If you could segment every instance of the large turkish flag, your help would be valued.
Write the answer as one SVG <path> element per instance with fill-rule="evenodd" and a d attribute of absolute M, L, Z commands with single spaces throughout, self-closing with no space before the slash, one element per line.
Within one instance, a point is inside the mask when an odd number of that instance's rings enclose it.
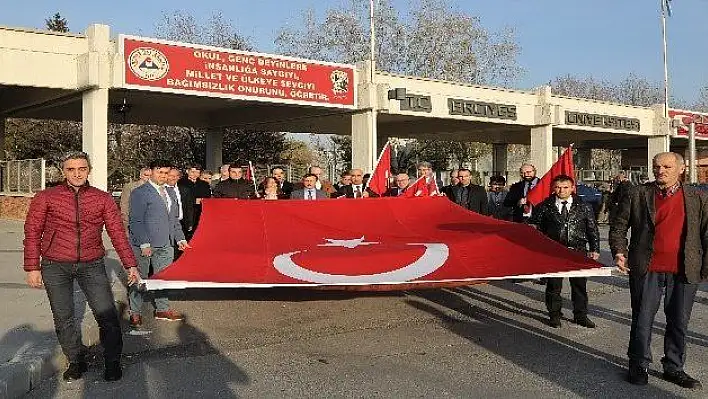
<path fill-rule="evenodd" d="M 188 250 L 175 262 L 146 282 L 147 289 L 201 287 L 342 286 L 373 287 L 387 285 L 414 284 L 420 286 L 446 282 L 468 282 L 481 279 L 514 277 L 569 272 L 573 275 L 608 275 L 609 271 L 579 252 L 573 251 L 543 236 L 530 226 L 500 221 L 465 210 L 443 197 L 396 198 L 379 198 L 312 201 L 294 200 L 277 201 L 213 199 L 204 200 L 202 218 Z"/>

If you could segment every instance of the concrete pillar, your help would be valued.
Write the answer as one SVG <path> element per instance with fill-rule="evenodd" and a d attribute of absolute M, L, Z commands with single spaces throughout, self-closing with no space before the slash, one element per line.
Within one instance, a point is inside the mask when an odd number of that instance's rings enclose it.
<path fill-rule="evenodd" d="M 531 136 L 530 155 L 531 161 L 535 166 L 537 170 L 537 175 L 541 176 L 546 173 L 550 169 L 554 162 L 553 145 L 552 147 L 553 132 L 552 125 L 543 125 L 531 128 Z"/>
<path fill-rule="evenodd" d="M 82 101 L 82 147 L 85 152 L 89 154 L 92 165 L 92 170 L 90 178 L 91 185 L 107 191 L 108 184 L 107 147 L 108 117 L 108 89 L 100 88 L 84 93 Z"/>
<path fill-rule="evenodd" d="M 654 156 L 660 153 L 670 151 L 670 136 L 665 136 L 664 135 L 660 136 L 648 137 L 647 165 L 647 175 L 652 179 L 652 164 Z"/>
<path fill-rule="evenodd" d="M 352 168 L 362 168 L 366 174 L 373 170 L 375 160 L 378 155 L 375 151 L 376 141 L 377 143 L 376 133 L 374 128 L 375 120 L 375 113 L 371 111 L 361 113 L 352 115 Z"/>
<path fill-rule="evenodd" d="M 377 150 L 378 141 L 377 136 L 377 109 L 378 103 L 376 86 L 371 77 L 371 71 L 372 65 L 370 61 L 357 63 L 357 76 L 359 77 L 358 92 L 358 99 L 357 104 L 360 111 L 352 115 L 352 168 L 362 168 L 365 173 L 371 172 L 379 154 Z"/>
<path fill-rule="evenodd" d="M 578 148 L 575 157 L 575 163 L 578 168 L 584 170 L 588 170 L 592 169 L 591 158 L 591 148 Z M 566 148 L 558 148 L 563 152 Z"/>
<path fill-rule="evenodd" d="M 93 186 L 106 190 L 108 185 L 108 149 L 107 144 L 108 122 L 108 96 L 111 85 L 111 54 L 115 47 L 110 40 L 110 31 L 108 26 L 95 24 L 88 27 L 85 32 L 88 43 L 88 52 L 78 57 L 80 65 L 79 85 L 83 87 L 92 88 L 83 94 L 82 101 L 82 148 L 91 156 L 92 168 L 90 181 Z"/>
<path fill-rule="evenodd" d="M 0 160 L 6 160 L 5 142 L 6 122 L 5 118 L 0 118 Z"/>
<path fill-rule="evenodd" d="M 492 174 L 497 175 L 506 176 L 507 169 L 508 155 L 508 144 L 498 143 L 493 143 L 492 160 Z"/>
<path fill-rule="evenodd" d="M 205 168 L 217 174 L 218 174 L 220 168 L 223 163 L 223 139 L 224 133 L 222 129 L 217 129 L 213 130 L 209 130 L 206 135 L 206 163 Z"/>

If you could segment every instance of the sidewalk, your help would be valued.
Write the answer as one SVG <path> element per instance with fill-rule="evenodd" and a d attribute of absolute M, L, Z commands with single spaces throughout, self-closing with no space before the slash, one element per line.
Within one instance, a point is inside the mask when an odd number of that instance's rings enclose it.
<path fill-rule="evenodd" d="M 65 367 L 54 329 L 51 311 L 45 291 L 41 289 L 33 289 L 27 286 L 23 269 L 23 221 L 0 219 L 0 301 L 3 305 L 0 309 L 0 398 L 16 398 L 28 392 L 46 377 Z M 80 319 L 82 319 L 82 330 L 84 345 L 91 346 L 98 342 L 98 332 L 95 320 L 82 295 L 78 295 L 75 305 Z M 117 300 L 124 300 L 123 286 L 114 277 L 114 291 Z M 117 262 L 107 259 L 109 269 L 118 266 Z M 109 247 L 109 257 L 116 255 Z M 110 244 L 110 240 L 105 240 L 105 244 Z M 113 271 L 108 276 L 116 276 Z"/>

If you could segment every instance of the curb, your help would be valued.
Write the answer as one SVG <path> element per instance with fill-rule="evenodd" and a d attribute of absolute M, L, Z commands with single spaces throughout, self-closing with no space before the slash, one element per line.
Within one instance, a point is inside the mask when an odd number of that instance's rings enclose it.
<path fill-rule="evenodd" d="M 44 345 L 37 345 L 27 348 L 5 364 L 0 365 L 0 398 L 14 399 L 20 397 L 28 392 L 41 383 L 42 381 L 56 372 L 58 368 L 57 362 L 61 353 L 58 349 L 58 345 L 55 341 Z"/>
<path fill-rule="evenodd" d="M 13 399 L 22 397 L 47 379 L 54 375 L 67 365 L 58 343 L 55 338 L 44 342 L 23 348 L 9 361 L 0 365 L 0 399 Z M 82 341 L 88 348 L 100 343 L 98 326 L 92 314 L 89 310 L 84 316 L 84 321 L 81 328 Z M 125 295 L 125 291 L 113 285 L 113 290 L 116 306 L 119 312 L 119 318 L 123 318 L 123 312 L 127 305 L 120 295 Z"/>

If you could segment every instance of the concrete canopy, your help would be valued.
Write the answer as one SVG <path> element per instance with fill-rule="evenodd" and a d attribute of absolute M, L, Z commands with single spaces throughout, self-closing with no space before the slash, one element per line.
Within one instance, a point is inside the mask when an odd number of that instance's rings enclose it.
<path fill-rule="evenodd" d="M 503 145 L 513 143 L 531 145 L 531 159 L 542 174 L 550 167 L 554 159 L 552 147 L 573 144 L 580 148 L 631 149 L 644 152 L 644 165 L 648 165 L 653 154 L 685 146 L 687 141 L 671 128 L 660 107 L 637 107 L 555 95 L 548 86 L 525 91 L 432 80 L 371 71 L 371 64 L 363 61 L 357 67 L 143 38 L 123 37 L 111 41 L 108 25 L 90 25 L 83 35 L 0 27 L 0 118 L 15 117 L 83 121 L 83 148 L 93 157 L 94 171 L 92 181 L 99 187 L 106 187 L 108 123 L 152 124 L 204 128 L 215 138 L 207 152 L 211 163 L 220 162 L 219 156 L 209 156 L 210 152 L 220 154 L 219 129 L 230 127 L 259 131 L 307 132 L 352 135 L 353 165 L 370 171 L 378 155 L 377 147 L 388 137 L 475 141 Z M 232 94 L 218 91 L 237 74 L 229 75 L 226 70 L 252 76 L 259 84 L 270 84 L 269 89 L 289 87 L 269 98 L 239 93 L 240 86 L 232 85 Z M 313 83 L 303 83 L 298 74 L 305 74 L 309 70 L 325 70 L 316 85 L 331 87 L 326 94 Z M 220 88 L 216 91 L 182 89 L 194 84 Z M 195 71 L 183 66 L 195 60 L 199 61 Z M 262 65 L 278 71 L 276 80 Z M 124 103 L 129 107 L 127 113 L 116 112 Z M 194 59 L 187 63 L 185 54 Z M 708 139 L 705 133 L 698 140 Z"/>

